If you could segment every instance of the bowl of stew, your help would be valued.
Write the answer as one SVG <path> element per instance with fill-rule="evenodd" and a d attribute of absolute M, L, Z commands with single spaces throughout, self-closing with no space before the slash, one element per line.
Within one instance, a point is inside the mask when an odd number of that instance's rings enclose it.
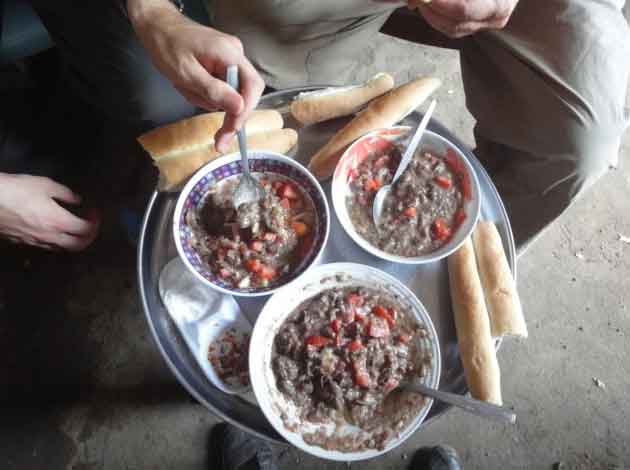
<path fill-rule="evenodd" d="M 329 209 L 322 187 L 308 170 L 291 158 L 268 151 L 250 151 L 250 172 L 263 186 L 266 195 L 259 201 L 234 207 L 232 197 L 242 173 L 239 153 L 231 154 L 212 161 L 200 169 L 188 182 L 179 196 L 173 216 L 173 235 L 178 254 L 188 268 L 203 283 L 221 292 L 237 296 L 254 296 L 269 295 L 279 288 L 295 280 L 319 260 L 327 241 L 330 225 Z"/>
<path fill-rule="evenodd" d="M 353 240 L 365 250 L 378 257 L 389 261 L 408 264 L 420 264 L 435 261 L 447 256 L 458 248 L 473 230 L 480 213 L 480 195 L 479 184 L 474 170 L 463 153 L 449 140 L 432 131 L 426 130 L 410 164 L 392 188 L 390 195 L 385 201 L 379 227 L 375 226 L 372 216 L 373 200 L 379 188 L 391 182 L 407 143 L 411 127 L 399 126 L 375 131 L 360 138 L 345 151 L 336 168 L 332 183 L 332 197 L 334 209 L 343 228 Z"/>
<path fill-rule="evenodd" d="M 373 267 L 352 263 L 332 263 L 315 267 L 293 284 L 291 289 L 281 289 L 270 298 L 259 315 L 251 337 L 249 363 L 251 381 L 258 404 L 275 429 L 292 444 L 318 457 L 340 461 L 351 461 L 372 458 L 389 451 L 402 443 L 420 427 L 432 404 L 430 399 L 414 392 L 403 391 L 398 387 L 401 383 L 418 380 L 430 387 L 438 387 L 441 363 L 438 338 L 430 317 L 420 300 L 399 280 Z"/>

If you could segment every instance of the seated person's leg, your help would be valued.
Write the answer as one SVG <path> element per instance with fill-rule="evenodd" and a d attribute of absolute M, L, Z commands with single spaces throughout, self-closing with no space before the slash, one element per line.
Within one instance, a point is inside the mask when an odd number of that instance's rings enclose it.
<path fill-rule="evenodd" d="M 114 120 L 142 130 L 191 115 L 196 111 L 154 67 L 149 57 L 137 39 L 121 6 L 123 2 L 111 1 L 101 1 L 77 2 L 69 0 L 50 1 L 46 0 L 32 0 L 33 5 L 59 48 L 69 70 L 69 85 L 75 88 L 86 102 L 91 104 Z"/>
<path fill-rule="evenodd" d="M 462 69 L 468 107 L 476 120 L 477 153 L 490 172 L 506 204 L 512 223 L 518 247 L 521 251 L 570 205 L 572 201 L 609 168 L 617 163 L 621 137 L 628 124 L 628 112 L 624 109 L 630 71 L 630 31 L 617 1 L 551 0 L 540 2 L 521 0 L 507 27 L 499 32 L 478 34 L 467 40 L 462 50 Z"/>

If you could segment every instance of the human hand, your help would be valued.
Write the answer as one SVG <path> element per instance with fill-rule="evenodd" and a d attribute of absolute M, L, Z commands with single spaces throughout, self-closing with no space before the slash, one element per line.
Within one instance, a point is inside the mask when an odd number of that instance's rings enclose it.
<path fill-rule="evenodd" d="M 502 29 L 507 23 L 519 0 L 428 0 L 409 0 L 408 5 L 412 10 L 417 8 L 427 22 L 434 28 L 452 38 L 460 38 L 486 29 Z"/>
<path fill-rule="evenodd" d="M 69 204 L 80 204 L 80 197 L 68 188 L 48 178 L 25 175 L 13 175 L 0 173 L 0 236 L 15 242 L 24 243 L 48 249 L 63 249 L 71 251 L 81 251 L 92 243 L 98 233 L 99 219 L 98 213 L 94 211 L 85 219 L 81 219 L 59 205 L 57 201 Z"/>
<path fill-rule="evenodd" d="M 216 134 L 215 140 L 218 151 L 225 151 L 236 131 L 241 128 L 250 113 L 256 106 L 265 86 L 264 82 L 245 55 L 241 41 L 235 37 L 194 22 L 178 12 L 168 0 L 127 0 L 129 17 L 140 40 L 148 52 L 157 68 L 169 79 L 177 90 L 190 102 L 196 106 L 209 110 L 223 109 L 227 113 L 222 127 Z M 240 94 L 224 82 L 228 65 L 237 65 L 239 69 Z"/>

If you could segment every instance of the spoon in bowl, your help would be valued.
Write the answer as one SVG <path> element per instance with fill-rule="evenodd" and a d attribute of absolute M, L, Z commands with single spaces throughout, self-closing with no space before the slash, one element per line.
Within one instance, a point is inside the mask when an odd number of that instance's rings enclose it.
<path fill-rule="evenodd" d="M 250 172 L 247 150 L 247 144 L 245 132 L 245 127 L 244 125 L 237 131 L 237 135 L 241 157 L 242 174 L 238 184 L 233 194 L 233 205 L 236 210 L 243 204 L 259 201 L 264 197 L 265 193 L 264 189 L 259 181 L 252 176 Z M 236 65 L 232 65 L 227 68 L 226 79 L 228 85 L 238 91 L 239 87 L 238 68 Z"/>
<path fill-rule="evenodd" d="M 417 392 L 421 394 L 444 402 L 462 409 L 468 412 L 479 416 L 497 421 L 513 424 L 516 422 L 516 416 L 514 412 L 507 408 L 497 405 L 465 396 L 457 394 L 441 391 L 424 385 L 416 381 L 399 385 L 401 390 Z"/>
<path fill-rule="evenodd" d="M 383 209 L 385 199 L 387 198 L 394 184 L 404 172 L 411 161 L 419 144 L 423 134 L 427 126 L 436 105 L 436 100 L 433 100 L 430 104 L 427 111 L 416 129 L 412 137 L 406 150 L 401 159 L 398 167 L 390 184 L 384 186 L 379 189 L 374 199 L 373 208 L 373 219 L 376 227 L 378 227 Z"/>

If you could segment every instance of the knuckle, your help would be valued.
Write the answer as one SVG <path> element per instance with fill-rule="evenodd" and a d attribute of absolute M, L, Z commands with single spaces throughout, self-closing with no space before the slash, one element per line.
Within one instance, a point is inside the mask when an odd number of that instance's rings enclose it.
<path fill-rule="evenodd" d="M 234 48 L 238 50 L 241 55 L 244 51 L 244 50 L 242 42 L 238 37 L 231 35 L 226 35 L 226 39 L 229 44 Z"/>

